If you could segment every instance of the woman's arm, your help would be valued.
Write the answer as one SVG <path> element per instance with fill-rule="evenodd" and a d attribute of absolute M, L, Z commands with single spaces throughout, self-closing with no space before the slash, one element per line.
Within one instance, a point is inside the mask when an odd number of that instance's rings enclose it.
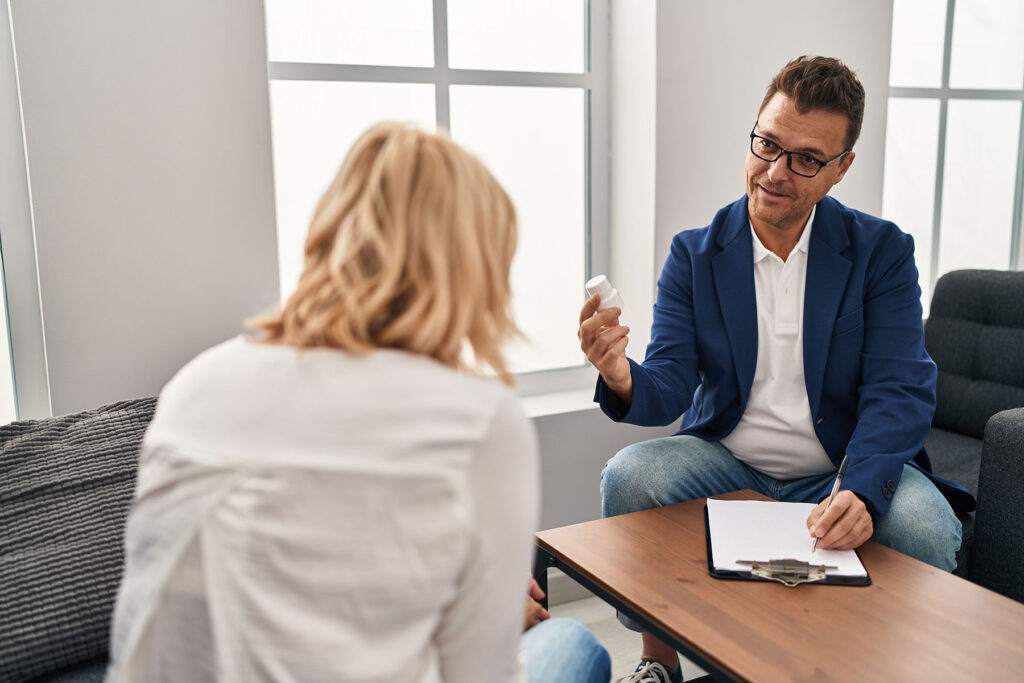
<path fill-rule="evenodd" d="M 538 455 L 537 441 L 532 425 L 523 414 L 514 395 L 507 393 L 499 404 L 489 431 L 482 440 L 469 471 L 471 510 L 474 532 L 469 559 L 459 579 L 456 598 L 444 613 L 436 637 L 444 680 L 449 683 L 517 680 L 520 676 L 517 656 L 524 615 L 523 593 L 527 587 L 539 506 Z"/>

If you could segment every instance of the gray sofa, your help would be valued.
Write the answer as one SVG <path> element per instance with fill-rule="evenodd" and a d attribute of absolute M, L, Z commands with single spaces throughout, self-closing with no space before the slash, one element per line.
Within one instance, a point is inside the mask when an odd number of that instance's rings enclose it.
<path fill-rule="evenodd" d="M 95 682 L 103 679 L 114 597 L 123 568 L 123 531 L 136 477 L 138 450 L 157 403 L 155 397 L 121 402 L 71 415 L 12 423 L 0 428 L 0 682 L 43 681 Z"/>
<path fill-rule="evenodd" d="M 79 414 L 0 426 L 0 682 L 95 683 L 103 679 L 112 607 L 123 564 L 122 533 L 134 485 L 138 447 L 156 406 L 153 397 L 113 404 Z M 935 473 L 964 483 L 978 498 L 977 512 L 965 516 L 965 538 L 957 574 L 1024 603 L 1024 518 L 1018 507 L 1024 496 L 1024 347 L 1024 272 L 963 271 L 947 274 L 938 282 L 926 328 L 926 345 L 939 367 L 937 410 L 927 447 Z"/>
<path fill-rule="evenodd" d="M 938 367 L 937 406 L 926 448 L 935 473 L 959 481 L 979 499 L 976 512 L 963 516 L 964 537 L 955 573 L 1015 599 L 1024 602 L 1024 517 L 1018 507 L 1024 496 L 1024 272 L 963 270 L 947 273 L 937 282 L 925 328 L 926 348 Z"/>

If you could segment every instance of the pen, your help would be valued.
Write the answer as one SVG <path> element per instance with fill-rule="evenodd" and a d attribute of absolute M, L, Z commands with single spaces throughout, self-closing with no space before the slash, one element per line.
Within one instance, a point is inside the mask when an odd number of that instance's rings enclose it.
<path fill-rule="evenodd" d="M 826 505 L 825 509 L 822 514 L 827 511 L 833 500 L 837 492 L 844 477 L 848 462 L 848 455 L 844 454 L 844 457 L 839 468 L 835 481 L 828 499 Z M 815 537 L 812 547 L 812 553 L 816 551 L 816 547 L 820 539 L 819 537 Z"/>

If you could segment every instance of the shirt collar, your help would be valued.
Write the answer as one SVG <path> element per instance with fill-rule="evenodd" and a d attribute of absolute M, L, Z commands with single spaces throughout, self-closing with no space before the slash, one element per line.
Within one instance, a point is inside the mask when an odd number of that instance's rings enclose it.
<path fill-rule="evenodd" d="M 799 239 L 794 249 L 806 253 L 808 252 L 810 236 L 816 210 L 815 204 L 806 222 Z M 758 263 L 772 253 L 761 242 L 753 228 L 752 222 L 748 218 L 753 244 L 753 262 Z"/>

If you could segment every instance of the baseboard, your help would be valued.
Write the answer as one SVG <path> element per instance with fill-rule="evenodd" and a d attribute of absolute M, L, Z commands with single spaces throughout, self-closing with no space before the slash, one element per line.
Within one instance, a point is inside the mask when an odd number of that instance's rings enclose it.
<path fill-rule="evenodd" d="M 558 569 L 550 568 L 548 572 L 548 595 L 549 605 L 557 605 L 592 597 L 592 593 Z"/>

